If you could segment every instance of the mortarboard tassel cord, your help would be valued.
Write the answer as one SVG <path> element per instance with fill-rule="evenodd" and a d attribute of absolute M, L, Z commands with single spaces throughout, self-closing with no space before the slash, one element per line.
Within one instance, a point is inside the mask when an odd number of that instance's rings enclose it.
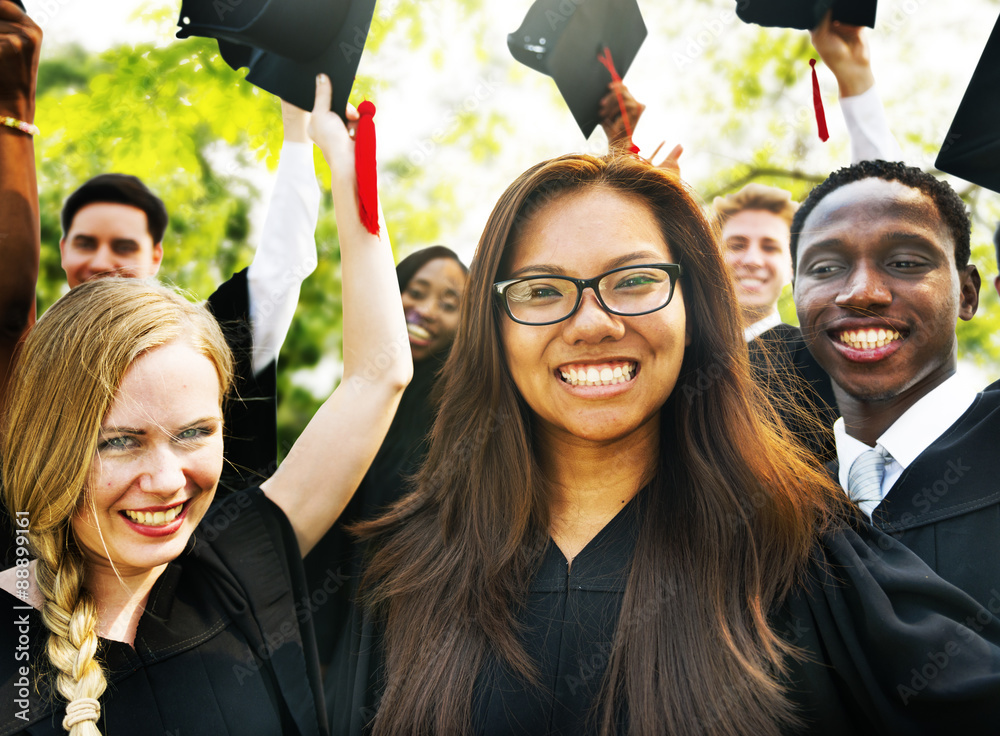
<path fill-rule="evenodd" d="M 639 154 L 639 149 L 632 141 L 632 128 L 626 110 L 624 99 L 620 89 L 616 89 L 616 94 L 619 105 L 621 115 L 629 143 L 629 150 L 634 154 Z M 610 50 L 607 46 L 604 46 L 603 53 L 598 55 L 598 60 L 608 71 L 613 81 L 621 84 L 622 80 L 615 68 Z"/>
<path fill-rule="evenodd" d="M 365 99 L 358 107 L 359 117 L 355 133 L 355 158 L 359 203 L 359 215 L 363 225 L 372 234 L 379 235 L 376 152 L 376 138 L 373 117 L 376 111 L 373 103 Z"/>
<path fill-rule="evenodd" d="M 810 64 L 812 71 L 813 98 L 815 113 L 818 129 L 818 134 L 821 141 L 826 142 L 829 138 L 829 136 L 821 94 L 816 69 L 816 59 L 810 59 Z"/>

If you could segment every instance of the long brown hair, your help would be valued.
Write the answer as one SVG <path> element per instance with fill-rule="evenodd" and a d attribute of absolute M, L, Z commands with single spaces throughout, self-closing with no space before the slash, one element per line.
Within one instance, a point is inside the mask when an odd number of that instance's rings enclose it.
<path fill-rule="evenodd" d="M 769 625 L 768 616 L 795 583 L 842 493 L 798 450 L 751 379 L 734 294 L 715 231 L 688 190 L 677 178 L 629 156 L 603 158 L 574 154 L 534 166 L 509 187 L 491 214 L 475 256 L 454 348 L 443 372 L 443 400 L 416 489 L 382 518 L 360 528 L 377 549 L 365 577 L 366 600 L 385 621 L 385 691 L 374 724 L 375 734 L 462 734 L 469 728 L 474 680 L 489 653 L 530 682 L 535 673 L 532 656 L 520 643 L 517 616 L 548 540 L 549 490 L 532 450 L 533 419 L 508 370 L 500 337 L 501 312 L 492 297 L 492 283 L 503 277 L 510 250 L 536 211 L 568 192 L 599 185 L 641 199 L 657 219 L 673 256 L 684 268 L 683 289 L 691 342 L 685 352 L 679 381 L 662 408 L 660 466 L 649 490 L 613 644 L 595 712 L 602 734 L 611 734 L 624 717 L 632 734 L 776 734 L 795 717 L 777 679 L 793 651 Z"/>
<path fill-rule="evenodd" d="M 50 631 L 46 651 L 52 682 L 51 692 L 58 692 L 69 704 L 101 697 L 107 685 L 103 670 L 97 658 L 97 606 L 93 595 L 85 587 L 86 561 L 75 540 L 71 520 L 85 499 L 87 479 L 97 450 L 100 427 L 129 366 L 142 354 L 176 340 L 183 340 L 210 359 L 218 371 L 221 395 L 226 394 L 232 375 L 232 358 L 218 324 L 206 309 L 157 284 L 136 279 L 118 278 L 93 281 L 80 285 L 56 302 L 31 330 L 17 361 L 11 383 L 11 396 L 0 444 L 2 464 L 2 497 L 12 519 L 25 512 L 31 523 L 27 539 L 37 559 L 36 578 L 44 600 L 41 619 Z M 73 736 L 101 736 L 94 720 L 85 720 L 65 729 Z"/>

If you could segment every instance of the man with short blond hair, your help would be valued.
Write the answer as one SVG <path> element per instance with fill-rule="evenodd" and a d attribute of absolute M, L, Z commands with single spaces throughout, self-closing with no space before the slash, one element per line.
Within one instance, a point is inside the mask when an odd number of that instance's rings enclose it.
<path fill-rule="evenodd" d="M 732 274 L 743 318 L 745 337 L 749 341 L 779 324 L 778 303 L 783 287 L 791 281 L 792 268 L 789 247 L 791 222 L 798 207 L 788 191 L 758 183 L 750 183 L 734 194 L 716 198 L 712 206 L 726 247 L 725 255 Z"/>
<path fill-rule="evenodd" d="M 791 282 L 790 226 L 798 206 L 788 191 L 759 183 L 750 183 L 734 194 L 714 199 L 712 208 L 722 236 L 725 257 L 732 276 L 735 293 L 742 314 L 744 333 L 754 374 L 769 396 L 778 397 L 777 408 L 786 426 L 824 463 L 834 457 L 834 445 L 831 427 L 836 418 L 835 401 L 829 378 L 806 349 L 798 328 L 782 323 L 777 304 L 784 287 Z"/>

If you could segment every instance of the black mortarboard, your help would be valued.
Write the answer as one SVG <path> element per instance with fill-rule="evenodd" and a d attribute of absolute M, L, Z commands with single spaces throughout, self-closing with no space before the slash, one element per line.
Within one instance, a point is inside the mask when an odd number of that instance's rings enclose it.
<path fill-rule="evenodd" d="M 737 16 L 746 23 L 752 23 L 764 26 L 812 30 L 821 23 L 826 13 L 832 8 L 832 19 L 849 25 L 875 27 L 877 0 L 737 0 Z"/>
<path fill-rule="evenodd" d="M 517 61 L 552 77 L 584 135 L 588 138 L 597 125 L 600 100 L 607 94 L 611 78 L 608 69 L 597 60 L 605 47 L 609 49 L 617 72 L 624 77 L 647 34 L 636 0 L 537 0 L 531 7 L 518 30 L 508 35 L 508 47 Z"/>
<path fill-rule="evenodd" d="M 249 67 L 248 81 L 305 110 L 312 110 L 315 97 L 315 78 L 321 71 L 330 77 L 333 90 L 332 109 L 343 116 L 369 30 L 376 0 L 246 0 L 224 3 L 214 0 L 183 0 L 177 37 L 202 36 L 218 39 L 221 57 L 233 68 Z"/>
<path fill-rule="evenodd" d="M 1000 193 L 1000 19 L 993 30 L 963 98 L 935 163 L 938 169 Z"/>

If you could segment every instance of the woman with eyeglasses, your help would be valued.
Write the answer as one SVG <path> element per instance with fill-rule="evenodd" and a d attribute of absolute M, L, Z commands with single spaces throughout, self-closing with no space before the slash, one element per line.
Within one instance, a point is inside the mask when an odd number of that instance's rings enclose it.
<path fill-rule="evenodd" d="M 333 732 L 348 734 L 605 734 L 814 734 L 987 732 L 1000 714 L 1000 627 L 988 613 L 980 625 L 972 599 L 934 577 L 911 553 L 860 523 L 842 493 L 798 450 L 751 379 L 732 288 L 714 231 L 681 181 L 630 156 L 601 159 L 576 154 L 535 165 L 508 188 L 491 215 L 475 256 L 456 342 L 444 372 L 444 397 L 416 490 L 360 532 L 370 545 L 360 616 L 334 684 Z"/>

